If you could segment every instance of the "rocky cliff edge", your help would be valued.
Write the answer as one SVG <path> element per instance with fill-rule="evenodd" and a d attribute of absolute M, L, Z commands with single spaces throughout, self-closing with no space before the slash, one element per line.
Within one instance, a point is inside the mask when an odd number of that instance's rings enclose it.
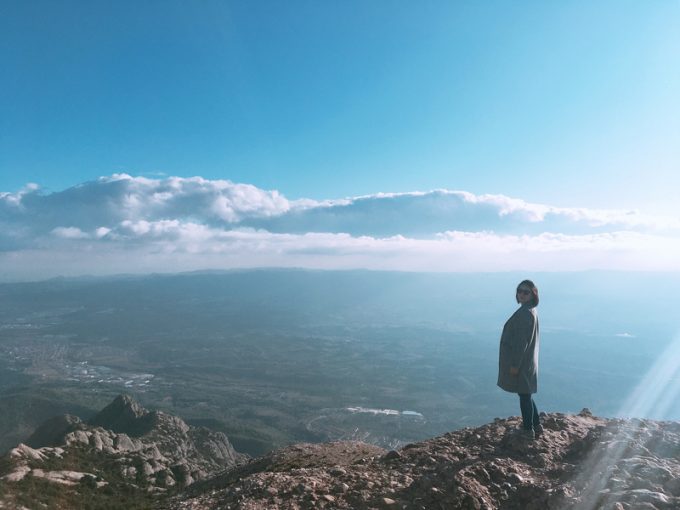
<path fill-rule="evenodd" d="M 596 510 L 680 509 L 680 423 L 642 420 L 600 419 L 585 410 L 578 415 L 548 414 L 543 416 L 544 434 L 532 442 L 518 433 L 519 418 L 500 419 L 479 428 L 466 428 L 390 452 L 362 443 L 341 442 L 318 445 L 300 444 L 283 449 L 190 487 L 185 493 L 173 499 L 165 508 L 175 510 L 258 509 L 411 509 Z"/>

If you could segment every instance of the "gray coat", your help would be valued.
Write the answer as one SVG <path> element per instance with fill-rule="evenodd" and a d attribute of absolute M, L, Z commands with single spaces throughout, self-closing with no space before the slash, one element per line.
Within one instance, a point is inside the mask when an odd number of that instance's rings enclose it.
<path fill-rule="evenodd" d="M 535 308 L 523 305 L 508 319 L 504 326 L 500 343 L 498 386 L 508 392 L 523 394 L 536 393 L 537 389 L 538 358 L 539 352 L 539 325 L 538 318 Z M 520 370 L 517 376 L 510 375 L 510 367 L 516 367 Z"/>

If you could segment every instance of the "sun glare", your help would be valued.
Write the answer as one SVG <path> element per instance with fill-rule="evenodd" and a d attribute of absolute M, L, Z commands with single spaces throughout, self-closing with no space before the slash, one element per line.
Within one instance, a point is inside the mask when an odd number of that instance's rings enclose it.
<path fill-rule="evenodd" d="M 623 458 L 628 458 L 635 447 L 644 446 L 645 430 L 649 426 L 644 419 L 662 419 L 670 413 L 677 404 L 680 393 L 680 332 L 659 356 L 626 400 L 617 414 L 623 420 L 614 423 L 616 434 L 605 441 L 594 441 L 595 447 L 591 450 L 574 482 L 575 487 L 584 487 L 577 510 L 594 510 L 600 507 L 600 503 L 606 488 L 614 476 L 620 479 L 626 470 L 620 468 L 619 463 Z"/>

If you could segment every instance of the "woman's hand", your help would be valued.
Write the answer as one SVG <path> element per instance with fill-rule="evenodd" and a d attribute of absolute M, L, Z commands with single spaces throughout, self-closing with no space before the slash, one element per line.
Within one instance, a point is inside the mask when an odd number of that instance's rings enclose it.
<path fill-rule="evenodd" d="M 510 367 L 510 375 L 513 376 L 517 376 L 519 373 L 519 369 L 516 367 Z"/>

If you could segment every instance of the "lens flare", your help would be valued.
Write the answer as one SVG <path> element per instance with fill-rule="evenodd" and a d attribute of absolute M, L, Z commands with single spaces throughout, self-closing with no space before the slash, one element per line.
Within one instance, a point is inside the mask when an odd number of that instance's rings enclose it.
<path fill-rule="evenodd" d="M 678 397 L 680 393 L 680 335 L 679 333 L 660 355 L 624 403 L 617 415 L 628 420 L 617 423 L 616 434 L 601 441 L 595 441 L 595 445 L 581 465 L 582 469 L 573 481 L 575 487 L 584 487 L 579 497 L 579 503 L 571 507 L 577 510 L 593 510 L 600 508 L 604 490 L 610 483 L 614 474 L 619 482 L 624 483 L 625 469 L 620 469 L 619 462 L 633 452 L 644 442 L 644 429 L 650 426 L 642 418 L 663 419 L 672 407 L 678 405 Z"/>

